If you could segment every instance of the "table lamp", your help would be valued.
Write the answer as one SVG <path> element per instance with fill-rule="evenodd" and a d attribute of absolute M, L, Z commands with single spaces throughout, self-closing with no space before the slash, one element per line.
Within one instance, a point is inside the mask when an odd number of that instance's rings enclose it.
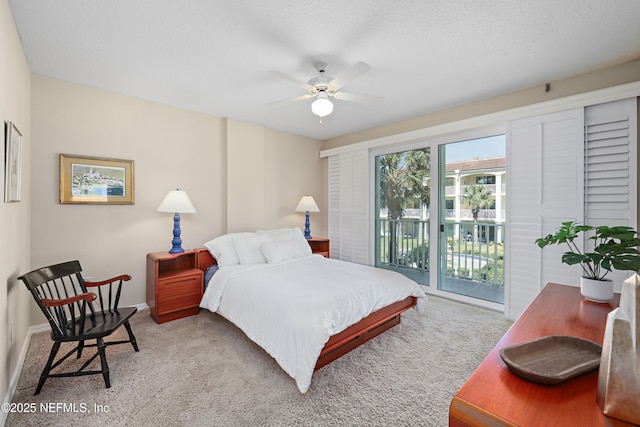
<path fill-rule="evenodd" d="M 181 247 L 182 241 L 180 237 L 181 233 L 180 224 L 180 213 L 195 213 L 196 211 L 186 192 L 178 189 L 169 191 L 157 209 L 158 212 L 169 212 L 174 213 L 174 222 L 172 246 L 168 253 L 181 253 L 185 250 Z"/>
<path fill-rule="evenodd" d="M 319 212 L 319 208 L 311 195 L 306 195 L 302 197 L 295 210 L 297 212 L 305 212 L 305 227 L 304 236 L 307 240 L 311 238 L 310 229 L 309 212 Z"/>

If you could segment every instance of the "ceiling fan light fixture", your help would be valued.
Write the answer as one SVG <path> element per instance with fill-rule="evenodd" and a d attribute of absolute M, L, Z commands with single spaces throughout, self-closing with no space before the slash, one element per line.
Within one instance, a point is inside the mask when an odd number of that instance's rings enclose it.
<path fill-rule="evenodd" d="M 324 117 L 332 113 L 333 109 L 333 105 L 325 91 L 320 91 L 317 95 L 316 100 L 312 103 L 311 108 L 313 113 L 320 117 Z"/>

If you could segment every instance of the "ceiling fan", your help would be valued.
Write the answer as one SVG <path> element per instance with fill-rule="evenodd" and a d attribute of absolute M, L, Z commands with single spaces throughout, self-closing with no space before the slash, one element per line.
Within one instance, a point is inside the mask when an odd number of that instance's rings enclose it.
<path fill-rule="evenodd" d="M 296 97 L 273 102 L 266 104 L 269 106 L 276 106 L 283 105 L 311 98 L 315 98 L 311 106 L 312 112 L 322 118 L 332 113 L 333 109 L 333 104 L 330 98 L 334 98 L 338 100 L 365 103 L 378 103 L 382 102 L 384 98 L 379 96 L 359 94 L 341 91 L 341 88 L 371 69 L 369 65 L 363 62 L 358 62 L 334 78 L 326 76 L 327 63 L 321 62 L 315 64 L 316 69 L 320 75 L 311 79 L 307 82 L 302 81 L 283 73 L 279 71 L 271 71 L 271 73 L 284 80 L 290 83 L 306 90 L 306 94 Z"/>

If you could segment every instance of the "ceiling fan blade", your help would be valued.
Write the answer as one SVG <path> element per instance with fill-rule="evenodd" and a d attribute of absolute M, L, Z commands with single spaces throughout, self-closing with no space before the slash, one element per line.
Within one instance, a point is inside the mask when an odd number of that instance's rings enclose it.
<path fill-rule="evenodd" d="M 343 92 L 336 92 L 334 96 L 337 100 L 351 101 L 363 103 L 383 103 L 384 98 L 379 96 L 359 94 L 355 93 Z"/>
<path fill-rule="evenodd" d="M 308 91 L 314 90 L 315 88 L 311 85 L 307 83 L 290 76 L 286 74 L 276 70 L 273 70 L 269 72 L 281 79 L 286 81 L 296 86 L 301 87 Z"/>
<path fill-rule="evenodd" d="M 358 62 L 352 66 L 344 71 L 330 82 L 329 82 L 328 86 L 332 86 L 336 89 L 339 89 L 361 75 L 367 72 L 371 69 L 371 66 L 363 62 Z"/>
<path fill-rule="evenodd" d="M 307 95 L 302 95 L 297 97 L 285 99 L 268 103 L 265 105 L 270 106 L 276 106 L 285 105 L 297 102 L 303 100 L 308 99 L 313 97 L 313 95 L 309 94 L 305 94 Z"/>

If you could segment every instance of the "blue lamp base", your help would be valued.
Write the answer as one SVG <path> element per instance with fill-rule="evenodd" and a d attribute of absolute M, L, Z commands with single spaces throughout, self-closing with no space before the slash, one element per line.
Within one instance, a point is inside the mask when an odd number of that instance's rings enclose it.
<path fill-rule="evenodd" d="M 180 253 L 185 252 L 181 245 L 182 241 L 180 237 L 181 233 L 180 224 L 180 217 L 179 213 L 175 213 L 174 218 L 174 222 L 173 235 L 174 237 L 172 241 L 172 247 L 169 251 L 169 253 Z"/>
<path fill-rule="evenodd" d="M 307 239 L 311 239 L 312 237 L 310 233 L 310 228 L 309 211 L 306 211 L 305 216 L 305 224 L 304 237 Z"/>

